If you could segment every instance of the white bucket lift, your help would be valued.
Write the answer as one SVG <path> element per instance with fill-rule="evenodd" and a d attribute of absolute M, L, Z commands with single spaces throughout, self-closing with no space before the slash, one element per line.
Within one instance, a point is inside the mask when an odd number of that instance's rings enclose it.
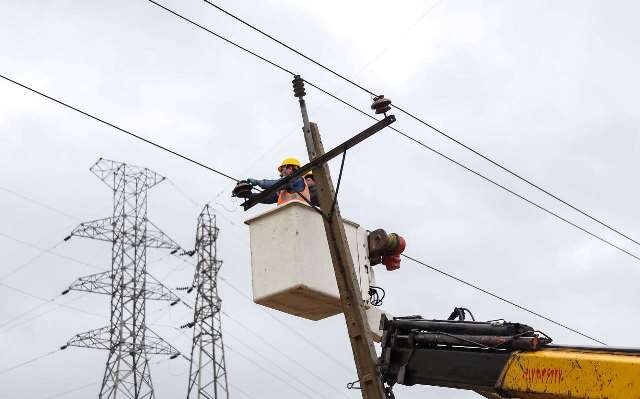
<path fill-rule="evenodd" d="M 253 294 L 254 302 L 293 315 L 312 320 L 319 320 L 341 313 L 340 299 L 322 218 L 312 207 L 296 202 L 292 202 L 265 212 L 246 221 L 250 229 L 250 238 Z M 355 223 L 345 220 L 344 225 L 353 262 L 365 305 L 371 331 L 375 340 L 379 341 L 381 334 L 379 327 L 380 318 L 383 312 L 369 303 L 369 287 L 376 284 L 373 268 L 370 264 L 367 231 Z"/>

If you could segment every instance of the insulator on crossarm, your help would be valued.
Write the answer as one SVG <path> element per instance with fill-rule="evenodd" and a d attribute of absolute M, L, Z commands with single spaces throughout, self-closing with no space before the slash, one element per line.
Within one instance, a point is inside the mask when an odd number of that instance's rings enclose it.
<path fill-rule="evenodd" d="M 294 95 L 295 97 L 300 98 L 304 97 L 306 94 L 304 86 L 304 80 L 299 76 L 301 75 L 294 75 L 294 78 L 292 82 L 293 83 Z"/>
<path fill-rule="evenodd" d="M 391 108 L 391 100 L 388 99 L 383 96 L 385 95 L 381 95 L 374 97 L 373 102 L 370 109 L 374 110 L 376 114 L 386 114 Z"/>

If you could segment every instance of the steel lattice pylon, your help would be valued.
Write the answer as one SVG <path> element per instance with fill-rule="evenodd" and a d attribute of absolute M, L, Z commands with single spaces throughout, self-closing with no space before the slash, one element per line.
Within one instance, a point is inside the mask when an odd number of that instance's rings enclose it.
<path fill-rule="evenodd" d="M 74 282 L 64 293 L 74 290 L 106 294 L 111 296 L 110 326 L 75 335 L 63 348 L 71 346 L 109 350 L 106 367 L 99 395 L 101 399 L 142 399 L 155 398 L 149 367 L 148 354 L 161 354 L 176 358 L 180 353 L 173 347 L 146 327 L 145 313 L 146 299 L 170 301 L 174 305 L 180 299 L 159 282 L 151 277 L 147 283 L 146 258 L 148 248 L 170 249 L 174 254 L 181 248 L 147 219 L 147 191 L 165 179 L 149 169 L 100 158 L 90 169 L 97 176 L 113 190 L 114 206 L 113 214 L 110 218 L 81 223 L 70 235 L 112 242 L 112 262 L 111 271 L 83 277 Z"/>
<path fill-rule="evenodd" d="M 210 206 L 206 204 L 198 218 L 195 251 L 197 255 L 197 265 L 192 287 L 196 289 L 196 297 L 193 321 L 187 325 L 194 328 L 190 360 L 190 374 L 187 392 L 187 399 L 220 399 L 229 397 L 227 379 L 221 321 L 221 300 L 218 295 L 217 278 L 222 262 L 217 259 L 216 244 L 219 230 L 216 225 L 215 217 L 211 213 Z"/>

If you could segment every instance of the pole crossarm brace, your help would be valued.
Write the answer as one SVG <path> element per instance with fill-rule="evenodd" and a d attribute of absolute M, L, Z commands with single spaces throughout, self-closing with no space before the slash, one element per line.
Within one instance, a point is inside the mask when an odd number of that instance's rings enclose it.
<path fill-rule="evenodd" d="M 244 202 L 242 205 L 245 211 L 248 210 L 265 199 L 287 186 L 293 181 L 303 176 L 310 171 L 319 166 L 324 164 L 383 129 L 391 124 L 396 120 L 394 115 L 389 115 L 368 128 L 327 152 L 315 158 L 295 171 L 290 175 L 279 180 L 276 184 Z"/>

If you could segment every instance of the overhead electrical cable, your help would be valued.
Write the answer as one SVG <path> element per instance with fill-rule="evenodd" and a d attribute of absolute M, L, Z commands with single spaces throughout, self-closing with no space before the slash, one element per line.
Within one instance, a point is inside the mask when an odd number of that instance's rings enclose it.
<path fill-rule="evenodd" d="M 91 383 L 76 387 L 60 392 L 52 394 L 41 399 L 52 399 L 61 397 L 79 391 L 86 389 L 93 386 L 97 386 L 101 381 L 99 380 L 97 381 L 91 382 Z"/>
<path fill-rule="evenodd" d="M 52 355 L 58 352 L 60 352 L 60 348 L 55 350 L 51 351 L 35 357 L 26 361 L 24 361 L 18 364 L 0 370 L 0 376 L 5 374 L 9 372 L 25 366 L 35 362 L 39 360 Z"/>
<path fill-rule="evenodd" d="M 294 328 L 290 326 L 286 323 L 263 308 L 261 306 L 260 308 L 263 312 L 297 336 L 319 352 L 347 371 L 349 372 L 353 372 L 353 369 L 342 362 L 312 341 Z M 244 298 L 253 303 L 253 300 L 246 294 L 232 284 L 227 280 L 219 276 L 220 280 L 222 281 L 231 288 Z"/>
<path fill-rule="evenodd" d="M 81 298 L 81 295 L 70 301 L 65 304 L 54 303 L 62 294 L 59 295 L 47 300 L 41 297 L 33 297 L 44 302 L 22 312 L 10 319 L 3 322 L 0 327 L 5 332 L 30 322 L 36 319 L 52 312 L 60 308 L 65 308 L 78 311 L 82 311 L 77 308 L 65 306 Z M 0 232 L 0 235 L 26 246 L 41 250 L 41 252 L 27 262 L 22 264 L 0 278 L 0 281 L 13 274 L 25 266 L 43 255 L 47 254 L 62 258 L 98 270 L 103 270 L 103 268 L 63 255 L 51 251 L 64 241 L 62 241 L 49 248 L 41 248 L 36 244 L 22 240 Z M 10 189 L 11 193 L 25 201 L 32 202 L 44 208 L 77 220 L 82 220 L 78 217 L 54 208 L 46 203 L 27 197 Z M 51 303 L 56 304 L 56 308 L 50 309 L 27 319 L 18 322 L 6 328 L 5 327 L 18 319 L 23 317 Z M 156 263 L 172 255 L 166 254 L 146 263 L 149 265 Z M 31 295 L 27 292 L 16 288 L 4 285 L 8 288 L 16 290 L 25 295 Z M 165 288 L 177 297 L 186 305 L 182 298 L 166 286 Z"/>
<path fill-rule="evenodd" d="M 217 170 L 209 166 L 162 145 L 120 127 L 101 118 L 48 95 L 10 78 L 4 75 L 0 75 L 0 78 L 19 86 L 25 89 L 41 96 L 82 114 L 85 116 L 95 120 L 128 135 L 162 150 L 172 154 L 189 162 L 197 165 L 224 177 L 237 182 L 238 179 Z"/>
<path fill-rule="evenodd" d="M 78 296 L 63 303 L 59 307 L 57 302 L 55 302 L 61 295 L 53 298 L 47 302 L 42 302 L 36 306 L 20 313 L 11 319 L 4 322 L 0 327 L 0 334 L 5 334 L 12 330 L 28 325 L 32 322 L 59 309 L 68 309 L 78 311 L 73 307 L 66 307 L 73 303 L 78 301 L 83 298 L 84 294 Z M 37 310 L 50 304 L 56 305 L 52 308 L 50 308 L 25 319 L 24 317 Z"/>
<path fill-rule="evenodd" d="M 444 271 L 406 254 L 402 254 L 403 257 L 430 269 L 445 276 L 455 280 L 472 288 L 506 303 L 551 323 L 602 345 L 607 345 L 606 343 L 600 340 L 568 326 L 567 325 L 552 319 L 517 303 L 511 300 L 505 298 L 483 288 Z"/>
<path fill-rule="evenodd" d="M 4 327 L 25 316 L 45 306 L 54 301 L 58 297 L 55 297 L 46 302 L 42 302 L 32 307 L 25 311 L 20 313 L 12 318 L 5 321 L 1 324 L 0 325 L 0 331 L 2 331 Z M 22 320 L 22 321 L 15 324 L 14 326 L 19 324 L 25 320 Z"/>
<path fill-rule="evenodd" d="M 584 232 L 610 246 L 640 261 L 640 257 L 587 230 L 534 202 L 496 182 L 491 179 L 430 147 L 396 128 L 390 126 L 391 129 L 399 133 L 408 139 L 415 142 L 474 174 L 512 194 L 534 206 Z M 1 78 L 66 107 L 138 139 L 186 160 L 222 176 L 237 182 L 239 180 L 227 174 L 213 168 L 152 141 L 142 137 L 68 104 L 7 77 L 0 74 Z M 198 24 L 191 20 L 184 17 L 152 0 L 147 0 L 171 13 L 213 34 L 261 59 L 266 60 L 265 58 L 238 45 Z M 354 106 L 310 82 L 305 80 L 308 84 L 326 94 L 364 115 L 375 120 L 378 120 L 364 111 Z M 293 73 L 285 68 L 279 67 L 284 71 L 291 74 Z M 267 60 L 272 66 L 277 64 Z"/>
<path fill-rule="evenodd" d="M 128 131 L 104 120 L 54 98 L 7 77 L 0 74 L 1 78 L 57 103 L 125 133 L 177 156 L 220 175 L 235 181 L 239 180 L 226 174 L 151 141 Z M 197 26 L 237 47 L 290 74 L 294 73 L 253 52 L 221 36 L 167 8 L 159 4 L 152 0 L 147 0 L 152 3 L 181 18 Z M 357 111 L 373 119 L 377 119 L 375 117 L 324 90 L 310 82 L 306 81 L 310 86 L 315 88 Z M 609 245 L 639 260 L 638 257 L 602 238 L 570 222 L 572 226 L 576 227 Z M 442 156 L 451 161 L 452 159 L 398 130 L 392 127 L 391 128 L 409 139 L 419 143 L 424 147 Z M 505 187 L 456 161 L 453 161 L 458 165 L 491 182 L 501 188 L 506 189 Z M 541 206 L 536 204 L 531 201 L 526 201 L 566 222 L 567 220 Z M 516 194 L 510 190 L 506 190 L 522 199 L 526 199 L 524 197 Z M 602 341 L 594 340 L 602 344 Z M 520 307 L 519 305 L 513 304 L 515 306 Z M 573 331 L 582 335 L 580 332 Z"/>
<path fill-rule="evenodd" d="M 275 316 L 262 307 L 259 307 L 260 310 L 273 319 L 292 333 L 297 336 L 326 357 L 350 373 L 354 370 L 346 365 L 334 356 L 329 353 L 297 330 Z M 225 278 L 221 276 L 217 276 L 220 280 L 246 300 L 253 303 L 253 300 L 245 293 Z M 187 260 L 179 257 L 178 259 L 185 263 L 195 267 L 195 265 Z"/>
<path fill-rule="evenodd" d="M 306 367 L 303 363 L 298 361 L 294 357 L 287 354 L 275 345 L 266 340 L 261 334 L 256 331 L 252 329 L 247 325 L 241 322 L 224 311 L 220 312 L 229 320 L 237 324 L 244 330 L 248 332 L 255 337 L 294 364 L 307 372 L 311 376 L 325 385 L 329 387 L 342 396 L 346 396 L 344 392 L 339 390 L 331 383 L 313 371 Z"/>
<path fill-rule="evenodd" d="M 501 184 L 442 153 L 420 141 L 390 125 L 389 128 L 422 147 L 448 160 L 490 183 L 545 212 L 599 240 L 604 243 L 632 257 L 637 261 L 640 261 L 640 257 L 606 239 L 574 223 L 554 212 L 532 201 Z M 244 51 L 262 60 L 284 72 L 294 75 L 290 70 L 242 46 L 219 34 L 214 32 L 198 23 L 153 0 L 146 0 L 159 7 L 182 20 L 187 22 Z M 378 119 L 361 109 L 341 98 L 305 79 L 306 83 L 357 112 L 371 119 L 378 121 Z"/>
<path fill-rule="evenodd" d="M 607 345 L 605 342 L 566 325 L 540 313 L 536 312 L 525 306 L 517 303 L 511 300 L 507 299 L 477 285 L 469 282 L 461 278 L 448 273 L 443 270 L 430 265 L 416 258 L 410 256 L 406 254 L 402 254 L 402 256 L 408 259 L 454 280 L 477 290 L 517 308 L 565 329 L 602 345 Z M 251 301 L 249 296 L 223 278 L 220 278 L 223 282 L 247 300 Z M 236 319 L 231 318 L 234 322 L 239 323 Z M 223 315 L 230 317 L 223 312 Z M 265 313 L 269 314 L 265 309 Z"/>
<path fill-rule="evenodd" d="M 1 276 L 0 277 L 0 281 L 4 281 L 9 277 L 13 275 L 24 268 L 45 255 L 50 253 L 65 241 L 61 240 L 56 243 L 48 248 L 42 248 L 39 253 L 29 259 Z M 13 240 L 16 241 L 18 240 Z M 23 243 L 25 242 L 20 242 Z"/>
<path fill-rule="evenodd" d="M 53 207 L 35 199 L 26 196 L 22 194 L 8 188 L 0 186 L 0 190 L 4 191 L 17 197 L 25 201 L 30 202 L 39 206 L 46 209 L 63 216 L 79 221 L 81 220 L 72 215 L 63 211 Z"/>
<path fill-rule="evenodd" d="M 392 107 L 460 146 L 485 160 L 516 178 L 576 211 L 584 216 L 638 245 L 640 245 L 639 241 L 624 233 L 620 229 L 616 228 L 565 200 L 556 195 L 525 177 L 466 144 L 428 122 L 405 108 L 392 103 Z M 202 0 L 206 3 L 258 33 L 291 51 L 317 66 L 339 78 L 357 88 L 373 96 L 379 95 L 378 94 L 349 78 L 289 45 L 277 38 L 209 0 Z"/>
<path fill-rule="evenodd" d="M 5 233 L 0 232 L 0 236 L 4 237 L 13 241 L 21 244 L 44 252 L 50 255 L 63 259 L 68 260 L 81 265 L 94 269 L 99 270 L 104 270 L 103 268 L 65 255 L 59 254 L 47 248 L 43 248 L 37 245 L 14 237 Z"/>
<path fill-rule="evenodd" d="M 55 302 L 54 303 L 54 299 L 48 299 L 40 296 L 21 289 L 7 284 L 0 281 L 0 286 L 2 286 L 16 292 L 20 293 L 24 295 L 44 302 L 51 303 L 55 304 L 56 306 L 93 316 L 103 318 L 106 316 L 99 314 L 95 313 L 78 308 L 63 304 Z"/>
<path fill-rule="evenodd" d="M 323 394 L 313 387 L 309 385 L 290 371 L 285 369 L 281 366 L 276 361 L 261 353 L 255 348 L 247 344 L 247 343 L 231 334 L 230 334 L 228 330 L 224 332 L 226 340 L 229 336 L 232 340 L 246 349 L 251 353 L 259 357 L 270 364 L 272 368 L 273 367 L 279 370 L 285 374 L 288 378 L 296 382 L 303 387 L 313 394 L 318 395 L 322 398 Z"/>
<path fill-rule="evenodd" d="M 242 353 L 237 350 L 226 344 L 225 345 L 225 349 L 226 349 L 245 359 L 247 361 L 263 371 L 268 374 L 275 378 L 284 384 L 297 392 L 302 395 L 308 398 L 312 399 L 314 398 L 304 391 L 300 390 L 299 388 L 292 384 L 284 378 L 279 376 L 279 375 L 274 373 L 274 372 L 258 363 L 250 357 Z"/>

